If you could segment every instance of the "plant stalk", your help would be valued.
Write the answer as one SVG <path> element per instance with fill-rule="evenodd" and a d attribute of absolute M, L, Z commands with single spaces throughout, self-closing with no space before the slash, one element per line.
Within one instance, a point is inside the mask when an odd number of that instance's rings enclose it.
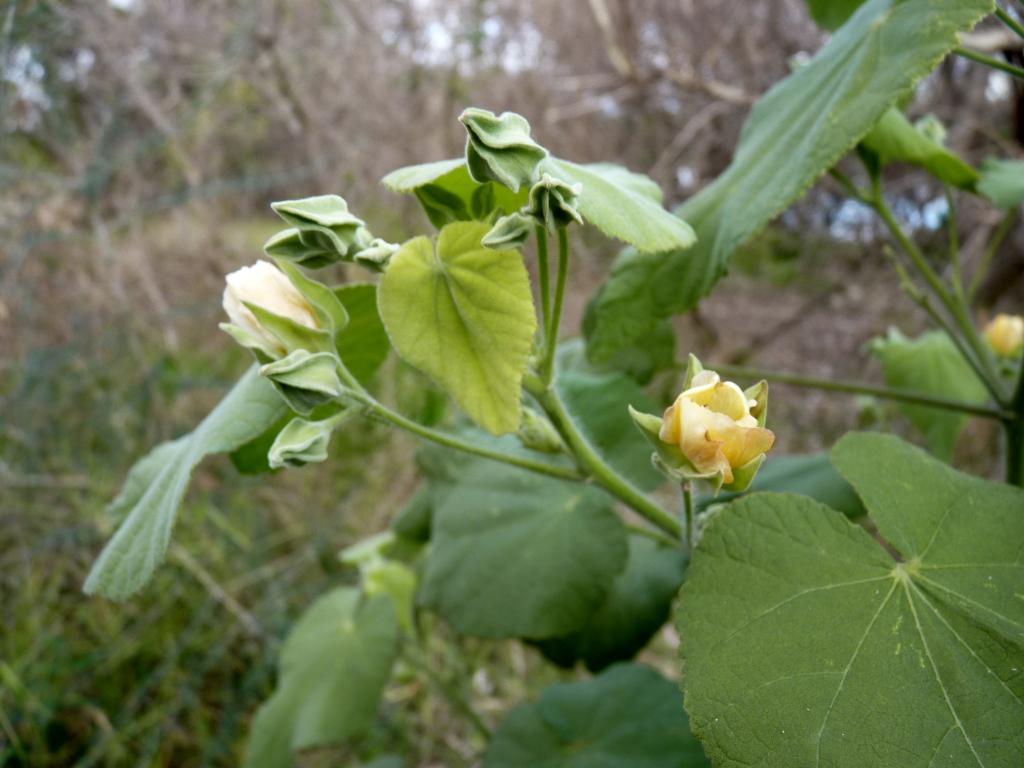
<path fill-rule="evenodd" d="M 999 59 L 962 47 L 956 47 L 953 52 L 957 55 L 969 59 L 987 66 L 1007 73 L 1016 78 L 1024 80 L 1024 69 L 1008 63 Z"/>
<path fill-rule="evenodd" d="M 545 331 L 544 355 L 539 372 L 541 378 L 546 384 L 551 382 L 553 377 L 555 356 L 556 355 L 561 316 L 564 303 L 564 296 L 567 282 L 569 251 L 567 229 L 561 226 L 558 230 L 558 263 L 553 307 Z"/>
<path fill-rule="evenodd" d="M 1005 420 L 1013 417 L 1012 412 L 987 405 L 968 403 L 947 398 L 918 392 L 859 382 L 840 381 L 787 372 L 773 371 L 725 364 L 721 365 L 709 364 L 709 368 L 723 375 L 739 378 L 748 378 L 754 380 L 765 379 L 772 382 L 836 392 L 867 395 L 884 399 L 939 408 L 997 420 Z"/>
<path fill-rule="evenodd" d="M 683 531 L 678 521 L 609 467 L 576 426 L 554 388 L 545 384 L 536 376 L 526 376 L 524 380 L 524 387 L 536 400 L 548 416 L 556 430 L 574 455 L 581 470 L 589 474 L 595 483 L 623 502 L 651 523 L 675 539 L 679 539 Z"/>
<path fill-rule="evenodd" d="M 687 553 L 692 556 L 694 545 L 694 509 L 692 485 L 689 481 L 682 481 L 681 486 L 683 505 L 685 529 L 685 546 Z"/>
<path fill-rule="evenodd" d="M 1011 16 L 1002 8 L 997 5 L 995 13 L 996 17 L 1006 26 L 1023 39 L 1024 39 L 1024 27 Z"/>

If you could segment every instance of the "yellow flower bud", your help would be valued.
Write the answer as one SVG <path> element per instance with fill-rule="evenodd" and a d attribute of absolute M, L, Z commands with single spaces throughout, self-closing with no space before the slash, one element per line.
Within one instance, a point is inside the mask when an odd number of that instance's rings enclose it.
<path fill-rule="evenodd" d="M 774 442 L 774 433 L 760 425 L 750 409 L 758 407 L 757 400 L 750 400 L 734 382 L 723 382 L 716 372 L 703 370 L 693 376 L 690 388 L 681 393 L 673 404 L 665 411 L 659 436 L 662 441 L 676 446 L 697 471 L 703 474 L 720 473 L 725 486 L 734 482 L 734 471 L 759 458 L 771 448 Z"/>
<path fill-rule="evenodd" d="M 259 349 L 272 357 L 283 355 L 287 350 L 278 338 L 263 326 L 246 304 L 252 305 L 311 329 L 319 329 L 316 311 L 282 271 L 267 261 L 259 260 L 254 265 L 242 268 L 227 275 L 223 299 L 223 307 L 233 326 L 243 332 L 249 346 Z"/>
<path fill-rule="evenodd" d="M 984 336 L 991 347 L 996 354 L 1003 357 L 1012 357 L 1018 354 L 1024 347 L 1024 317 L 1017 315 L 1009 315 L 1001 312 L 984 328 Z"/>

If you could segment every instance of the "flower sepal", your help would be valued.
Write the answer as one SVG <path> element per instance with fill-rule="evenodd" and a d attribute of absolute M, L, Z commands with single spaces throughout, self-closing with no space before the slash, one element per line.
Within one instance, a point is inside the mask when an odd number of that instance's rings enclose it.
<path fill-rule="evenodd" d="M 582 183 L 571 184 L 544 172 L 541 179 L 531 187 L 526 205 L 522 211 L 552 233 L 573 222 L 582 225 L 583 219 L 577 208 L 578 198 L 582 191 Z"/>
<path fill-rule="evenodd" d="M 522 248 L 528 239 L 534 226 L 533 221 L 528 217 L 518 212 L 498 218 L 490 230 L 482 238 L 481 243 L 484 247 L 494 250 L 509 250 Z"/>
<path fill-rule="evenodd" d="M 327 449 L 333 429 L 352 415 L 350 410 L 344 410 L 337 414 L 323 420 L 308 420 L 297 417 L 288 422 L 277 436 L 268 453 L 268 463 L 272 468 L 295 467 L 324 461 L 327 457 Z"/>
<path fill-rule="evenodd" d="M 311 353 L 303 349 L 297 349 L 282 359 L 263 365 L 260 369 L 260 374 L 270 380 L 290 408 L 297 413 L 307 416 L 316 408 L 343 395 L 346 390 L 338 375 L 338 361 L 335 355 L 329 352 Z"/>

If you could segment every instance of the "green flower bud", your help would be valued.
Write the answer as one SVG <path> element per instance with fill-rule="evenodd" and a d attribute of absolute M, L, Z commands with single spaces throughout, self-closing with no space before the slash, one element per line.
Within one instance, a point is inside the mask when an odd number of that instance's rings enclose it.
<path fill-rule="evenodd" d="M 578 197 L 582 190 L 582 184 L 570 184 L 544 173 L 540 181 L 536 182 L 530 190 L 527 204 L 522 211 L 552 232 L 574 221 L 582 226 L 583 220 L 576 206 Z"/>
<path fill-rule="evenodd" d="M 532 219 L 519 213 L 513 214 L 499 218 L 493 226 L 481 240 L 482 245 L 490 249 L 501 250 L 519 249 L 526 243 L 534 225 Z"/>
<path fill-rule="evenodd" d="M 529 124 L 523 116 L 508 111 L 499 116 L 487 110 L 469 107 L 460 115 L 459 120 L 466 128 L 468 135 L 466 149 L 467 168 L 471 177 L 480 184 L 490 181 L 496 181 L 517 192 L 522 185 L 532 184 L 537 178 L 537 165 L 548 156 L 548 152 L 531 138 Z"/>
<path fill-rule="evenodd" d="M 276 202 L 271 206 L 291 227 L 275 234 L 264 245 L 265 252 L 273 257 L 310 268 L 319 268 L 342 261 L 354 261 L 379 272 L 398 247 L 372 235 L 362 220 L 350 213 L 344 199 L 336 195 L 323 195 L 300 200 Z"/>
<path fill-rule="evenodd" d="M 529 407 L 524 407 L 522 411 L 522 420 L 517 435 L 523 446 L 529 449 L 547 453 L 557 453 L 563 451 L 563 443 L 557 432 L 548 420 Z"/>
<path fill-rule="evenodd" d="M 373 238 L 366 246 L 355 252 L 354 257 L 355 262 L 375 271 L 383 271 L 394 254 L 400 249 L 399 245 L 388 242 L 380 238 Z"/>
<path fill-rule="evenodd" d="M 268 463 L 273 468 L 296 467 L 324 461 L 327 457 L 327 449 L 333 429 L 349 416 L 349 411 L 344 411 L 334 416 L 320 421 L 310 421 L 296 417 L 287 423 L 277 436 L 268 453 Z"/>
<path fill-rule="evenodd" d="M 338 376 L 337 359 L 334 354 L 326 352 L 311 353 L 299 348 L 284 358 L 260 367 L 260 374 L 269 379 L 292 410 L 304 415 L 311 413 L 315 408 L 340 396 L 346 391 Z"/>

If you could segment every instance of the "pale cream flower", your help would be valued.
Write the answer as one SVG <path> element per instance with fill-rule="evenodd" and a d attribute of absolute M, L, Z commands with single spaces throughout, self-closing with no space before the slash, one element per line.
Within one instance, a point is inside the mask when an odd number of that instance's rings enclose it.
<path fill-rule="evenodd" d="M 253 305 L 312 329 L 318 329 L 319 325 L 315 311 L 302 294 L 281 270 L 267 261 L 259 260 L 254 265 L 240 268 L 226 276 L 226 285 L 223 295 L 223 306 L 232 324 L 251 338 L 254 346 L 273 356 L 284 354 L 286 350 L 278 338 L 264 327 L 245 303 Z"/>
<path fill-rule="evenodd" d="M 659 436 L 665 442 L 678 446 L 684 457 L 702 474 L 721 473 L 725 486 L 734 481 L 733 471 L 746 465 L 768 451 L 774 443 L 774 433 L 760 426 L 750 409 L 757 404 L 749 399 L 734 382 L 723 382 L 716 372 L 705 370 L 694 375 L 690 388 L 680 394 L 673 405 L 665 411 Z"/>
<path fill-rule="evenodd" d="M 1012 357 L 1019 353 L 1024 346 L 1024 317 L 1017 315 L 1009 315 L 1001 312 L 986 326 L 983 333 L 988 343 L 996 354 L 1003 357 Z"/>

